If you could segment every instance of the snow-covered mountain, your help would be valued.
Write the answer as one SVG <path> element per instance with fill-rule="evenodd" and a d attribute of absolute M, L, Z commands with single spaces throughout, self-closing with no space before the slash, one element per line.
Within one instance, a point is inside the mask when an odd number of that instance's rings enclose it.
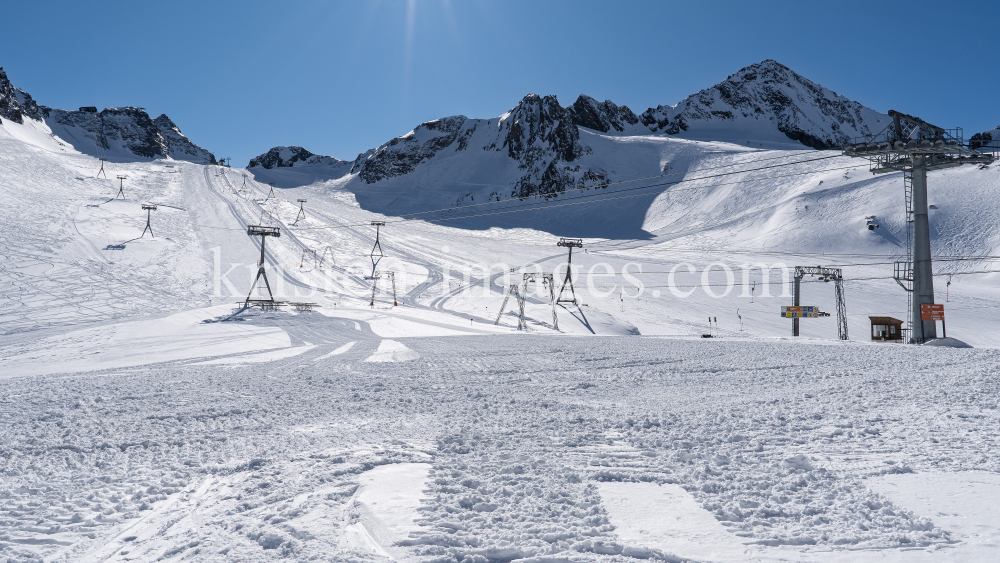
<path fill-rule="evenodd" d="M 426 178 L 438 184 L 476 186 L 465 194 L 471 200 L 557 196 L 569 189 L 588 187 L 662 171 L 662 156 L 653 167 L 628 165 L 623 159 L 621 143 L 608 145 L 607 138 L 668 137 L 707 141 L 726 141 L 754 146 L 797 145 L 820 149 L 840 147 L 854 137 L 876 133 L 891 121 L 888 116 L 848 99 L 801 76 L 771 59 L 742 69 L 719 84 L 689 97 L 674 106 L 657 106 L 637 115 L 627 107 L 581 95 L 571 106 L 562 107 L 555 96 L 526 95 L 517 106 L 497 118 L 481 119 L 453 116 L 423 123 L 408 133 L 357 156 L 349 172 L 366 185 L 391 181 L 422 184 Z M 584 129 L 596 133 L 581 136 Z"/>
<path fill-rule="evenodd" d="M 529 94 L 513 109 L 495 119 L 471 119 L 464 116 L 454 116 L 423 123 L 409 133 L 359 155 L 355 160 L 350 172 L 367 184 L 408 175 L 421 168 L 438 166 L 445 161 L 458 162 L 466 171 L 451 169 L 452 173 L 463 175 L 476 174 L 486 168 L 502 178 L 509 178 L 510 191 L 503 189 L 490 194 L 488 199 L 509 197 L 552 196 L 569 188 L 601 183 L 605 178 L 602 172 L 574 164 L 580 157 L 592 153 L 590 148 L 581 144 L 579 128 L 574 124 L 573 113 L 561 106 L 555 96 Z"/>
<path fill-rule="evenodd" d="M 93 107 L 82 107 L 78 110 L 60 110 L 38 105 L 29 94 L 12 85 L 0 66 L 0 119 L 5 118 L 22 125 L 26 119 L 35 121 L 47 128 L 49 133 L 82 153 L 100 156 L 114 156 L 152 158 L 163 157 L 200 163 L 217 163 L 214 155 L 190 141 L 170 118 L 163 114 L 153 120 L 143 108 L 133 107 L 107 108 L 99 112 Z"/>
<path fill-rule="evenodd" d="M 297 166 L 328 166 L 336 169 L 350 167 L 351 162 L 338 159 L 334 157 L 315 154 L 299 146 L 278 146 L 250 160 L 247 168 L 261 167 L 267 169 L 280 168 Z"/>
<path fill-rule="evenodd" d="M 762 135 L 770 137 L 777 133 L 815 149 L 837 148 L 849 142 L 851 138 L 877 133 L 890 121 L 887 115 L 868 108 L 809 80 L 772 59 L 742 69 L 722 82 L 686 98 L 676 105 L 651 108 L 643 113 L 640 120 L 650 131 L 695 138 L 738 141 L 758 138 Z"/>
<path fill-rule="evenodd" d="M 247 169 L 259 182 L 273 183 L 280 188 L 298 187 L 324 181 L 340 179 L 349 173 L 353 162 L 338 159 L 330 156 L 318 155 L 298 146 L 278 146 L 250 160 Z"/>

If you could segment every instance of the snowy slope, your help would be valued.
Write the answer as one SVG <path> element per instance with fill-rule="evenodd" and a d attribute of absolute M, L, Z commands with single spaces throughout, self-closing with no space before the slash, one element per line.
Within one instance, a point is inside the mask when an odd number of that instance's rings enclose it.
<path fill-rule="evenodd" d="M 765 149 L 663 136 L 604 135 L 584 128 L 573 142 L 594 152 L 575 157 L 582 164 L 603 168 L 614 180 L 657 176 L 667 164 L 674 184 L 641 190 L 629 183 L 544 198 L 487 203 L 490 175 L 463 167 L 462 152 L 446 148 L 430 158 L 439 164 L 366 186 L 356 173 L 332 180 L 304 175 L 273 198 L 253 175 L 280 175 L 310 166 L 252 168 L 244 184 L 241 170 L 181 163 L 109 163 L 108 176 L 126 175 L 126 200 L 114 200 L 118 182 L 95 177 L 99 162 L 58 145 L 37 121 L 2 125 L 7 224 L 17 224 L 21 217 L 41 217 L 18 228 L 3 280 L 16 297 L 2 306 L 7 333 L 186 310 L 194 305 L 242 300 L 256 266 L 255 242 L 244 234 L 247 223 L 283 225 L 283 237 L 268 244 L 268 255 L 281 270 L 272 281 L 287 299 L 358 305 L 370 302 L 372 220 L 388 220 L 381 239 L 388 258 L 377 266 L 395 270 L 399 301 L 416 308 L 397 323 L 453 330 L 456 319 L 473 320 L 475 331 L 488 330 L 512 277 L 498 275 L 512 267 L 564 272 L 565 250 L 554 246 L 558 236 L 585 236 L 586 250 L 573 255 L 580 276 L 610 266 L 614 274 L 580 291 L 586 307 L 561 309 L 561 332 L 625 334 L 701 334 L 709 314 L 739 333 L 738 308 L 746 330 L 761 336 L 786 336 L 789 324 L 773 312 L 788 301 L 778 286 L 765 298 L 745 287 L 741 264 L 843 264 L 847 280 L 851 334 L 866 334 L 869 313 L 905 317 L 905 296 L 891 279 L 891 262 L 903 256 L 905 241 L 901 181 L 898 175 L 869 176 L 864 162 L 816 151 Z M 997 293 L 991 283 L 993 265 L 1000 248 L 994 195 L 998 187 L 997 168 L 940 170 L 931 174 L 933 253 L 944 260 L 937 262 L 939 294 L 953 273 L 950 299 L 964 301 L 949 318 L 949 333 L 976 346 L 995 346 L 998 330 L 988 319 Z M 702 269 L 719 260 L 733 269 L 736 287 L 722 298 L 698 287 L 702 280 L 724 282 L 727 276 L 719 267 L 702 277 Z M 436 139 L 472 129 L 464 123 L 415 131 L 413 147 L 433 146 Z M 521 139 L 552 134 L 560 123 L 527 120 L 529 109 L 544 109 L 544 99 L 524 106 L 526 124 Z M 551 330 L 551 313 L 537 295 L 528 304 L 528 314 L 540 328 Z M 139 200 L 162 204 L 152 217 L 157 239 L 140 238 L 145 218 Z M 821 320 L 803 327 L 804 335 L 831 338 L 835 333 L 833 321 Z M 479 151 L 497 159 L 495 173 L 521 174 L 503 152 Z M 676 299 L 667 286 L 673 267 L 691 262 L 672 277 L 692 296 Z M 832 291 L 820 290 L 808 296 L 826 311 L 833 310 Z M 450 210 L 399 223 L 392 217 L 437 207 Z M 777 269 L 765 277 L 755 268 L 746 283 L 782 283 Z M 629 263 L 641 264 L 644 273 L 628 278 L 621 271 Z M 882 228 L 869 232 L 864 217 L 877 215 Z M 469 137 L 496 133 L 488 123 Z M 298 198 L 307 200 L 300 220 Z M 471 193 L 457 211 L 454 202 Z"/>

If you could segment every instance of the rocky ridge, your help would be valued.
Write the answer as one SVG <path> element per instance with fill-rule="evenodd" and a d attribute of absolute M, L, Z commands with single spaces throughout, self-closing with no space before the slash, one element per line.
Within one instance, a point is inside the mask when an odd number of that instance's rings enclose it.
<path fill-rule="evenodd" d="M 322 165 L 336 168 L 350 166 L 351 162 L 338 159 L 334 157 L 315 154 L 299 146 L 277 146 L 249 161 L 247 168 L 261 167 L 267 169 L 294 167 L 298 162 L 299 166 L 311 166 Z"/>
<path fill-rule="evenodd" d="M 598 102 L 594 99 L 585 95 L 581 95 L 568 109 L 575 125 L 610 134 L 622 133 L 627 134 L 648 133 L 648 127 L 640 121 L 639 117 L 626 106 L 618 106 L 609 100 Z"/>
<path fill-rule="evenodd" d="M 357 156 L 350 171 L 368 184 L 411 173 L 419 166 L 439 156 L 450 156 L 473 149 L 507 156 L 508 164 L 517 169 L 517 177 L 512 183 L 511 197 L 523 198 L 537 195 L 551 197 L 571 186 L 582 187 L 601 183 L 604 179 L 602 171 L 586 169 L 573 163 L 593 150 L 580 143 L 580 134 L 571 111 L 561 106 L 555 96 L 540 96 L 530 93 L 512 110 L 497 118 L 487 119 L 471 119 L 464 116 L 454 116 L 423 123 L 410 132 Z"/>
<path fill-rule="evenodd" d="M 611 136 L 664 135 L 704 140 L 727 140 L 737 142 L 750 139 L 772 142 L 794 141 L 815 149 L 837 148 L 855 137 L 875 133 L 887 124 L 890 118 L 808 80 L 772 59 L 743 68 L 719 84 L 688 97 L 674 106 L 656 106 L 638 115 L 629 108 L 608 100 L 601 102 L 582 94 L 570 107 L 561 106 L 555 96 L 526 95 L 516 107 L 494 119 L 471 119 L 464 116 L 453 116 L 423 123 L 410 132 L 356 157 L 350 171 L 367 185 L 413 173 L 417 169 L 456 158 L 465 159 L 466 168 L 486 166 L 469 148 L 508 156 L 503 168 L 515 167 L 518 172 L 511 181 L 509 197 L 522 198 L 534 196 L 553 197 L 568 189 L 601 185 L 610 178 L 603 168 L 582 165 L 579 158 L 593 154 L 593 149 L 581 140 L 580 127 Z M 491 197 L 508 196 L 494 192 Z"/>
<path fill-rule="evenodd" d="M 135 107 L 107 108 L 99 112 L 80 110 L 64 110 L 51 108 L 37 104 L 30 95 L 11 84 L 5 72 L 0 66 L 0 122 L 5 118 L 21 125 L 28 119 L 45 123 L 53 133 L 82 152 L 103 154 L 119 151 L 145 158 L 169 157 L 178 160 L 215 164 L 216 160 L 213 154 L 190 141 L 165 113 L 153 120 L 143 108 Z"/>
<path fill-rule="evenodd" d="M 4 118 L 17 123 L 23 123 L 25 117 L 36 120 L 40 119 L 40 107 L 29 94 L 13 86 L 10 82 L 2 66 L 0 69 L 0 124 Z"/>
<path fill-rule="evenodd" d="M 672 135 L 709 129 L 724 134 L 726 130 L 777 130 L 790 139 L 819 150 L 839 147 L 849 142 L 852 137 L 872 135 L 882 129 L 890 120 L 887 115 L 870 109 L 811 81 L 772 59 L 742 69 L 719 84 L 690 96 L 674 106 L 657 106 L 642 113 L 641 121 L 651 132 Z"/>

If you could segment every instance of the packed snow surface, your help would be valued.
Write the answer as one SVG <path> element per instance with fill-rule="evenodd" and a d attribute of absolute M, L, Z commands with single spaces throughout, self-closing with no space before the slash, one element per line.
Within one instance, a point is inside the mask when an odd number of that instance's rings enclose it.
<path fill-rule="evenodd" d="M 106 163 L 109 179 L 97 178 L 98 159 L 69 149 L 35 121 L 0 125 L 0 223 L 4 224 L 0 283 L 0 557 L 12 561 L 669 561 L 991 561 L 997 551 L 1000 517 L 988 501 L 999 494 L 997 320 L 998 168 L 966 167 L 930 173 L 937 302 L 946 304 L 950 347 L 871 343 L 869 315 L 906 318 L 906 297 L 890 276 L 906 248 L 900 177 L 871 177 L 863 164 L 829 152 L 668 137 L 581 133 L 582 142 L 621 180 L 675 174 L 685 182 L 644 192 L 587 191 L 584 199 L 557 198 L 522 213 L 511 206 L 540 200 L 497 202 L 499 212 L 479 223 L 455 210 L 455 197 L 471 191 L 438 167 L 368 185 L 353 173 L 332 180 L 305 166 L 267 168 L 265 173 L 168 160 Z M 797 341 L 777 311 L 791 301 L 780 264 L 843 267 L 851 342 L 838 342 L 834 318 L 804 319 Z M 266 311 L 240 308 L 258 268 L 260 240 L 246 236 L 248 224 L 281 228 L 266 244 L 265 267 L 277 299 L 317 305 Z M 551 307 L 549 286 L 522 283 L 524 272 L 555 273 L 554 293 L 561 292 L 568 252 L 555 244 L 561 235 L 584 237 L 573 257 L 576 302 Z M 803 302 L 836 312 L 832 284 L 805 279 Z M 526 331 L 517 330 L 519 305 L 509 286 L 523 287 Z M 372 260 L 373 221 L 380 221 L 381 259 Z M 142 236 L 149 202 L 154 236 Z M 449 211 L 412 219 L 439 206 Z"/>

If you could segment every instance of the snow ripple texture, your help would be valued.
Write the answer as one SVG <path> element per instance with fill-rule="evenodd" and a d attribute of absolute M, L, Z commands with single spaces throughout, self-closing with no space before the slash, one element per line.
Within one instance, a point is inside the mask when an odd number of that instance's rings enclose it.
<path fill-rule="evenodd" d="M 450 337 L 406 340 L 420 358 L 406 363 L 364 363 L 379 345 L 376 336 L 358 341 L 358 331 L 345 329 L 335 342 L 266 366 L 190 366 L 180 362 L 86 374 L 0 380 L 0 478 L 2 485 L 0 553 L 13 560 L 79 561 L 98 556 L 258 561 L 282 558 L 365 561 L 383 557 L 342 542 L 343 533 L 359 516 L 352 499 L 364 470 L 391 463 L 430 463 L 431 469 L 415 531 L 403 543 L 414 559 L 432 561 L 508 561 L 532 556 L 603 558 L 627 553 L 674 561 L 671 554 L 620 543 L 596 487 L 601 482 L 677 483 L 739 539 L 766 546 L 789 544 L 879 548 L 924 546 L 947 543 L 950 535 L 865 488 L 865 477 L 924 470 L 1000 470 L 996 448 L 998 353 L 993 350 L 916 349 L 900 347 L 857 347 L 847 362 L 840 347 L 770 342 L 711 342 L 649 338 L 556 339 L 537 336 Z M 313 361 L 342 345 L 348 335 L 359 343 L 340 355 Z"/>

